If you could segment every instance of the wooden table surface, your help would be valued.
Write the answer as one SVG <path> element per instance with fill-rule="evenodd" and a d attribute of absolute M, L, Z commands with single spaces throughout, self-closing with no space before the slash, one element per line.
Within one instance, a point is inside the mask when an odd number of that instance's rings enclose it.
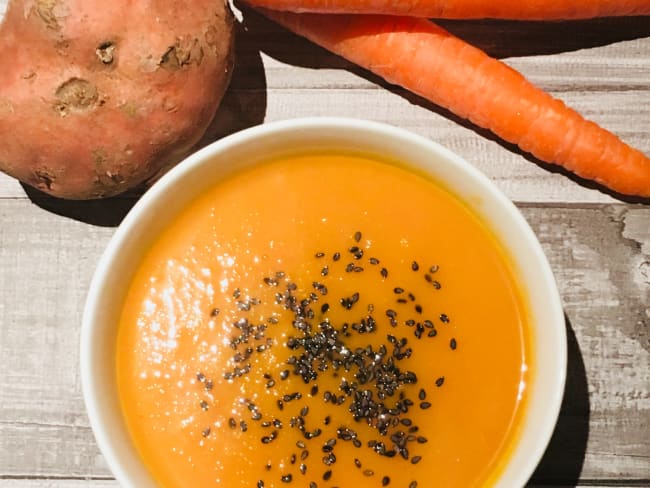
<path fill-rule="evenodd" d="M 442 143 L 484 172 L 516 203 L 541 241 L 556 276 L 565 307 L 569 357 L 567 387 L 558 425 L 546 454 L 531 481 L 531 486 L 650 486 L 650 201 L 620 198 L 538 162 L 482 130 L 421 99 L 388 84 L 248 12 L 238 34 L 237 63 L 232 82 L 205 143 L 242 128 L 274 120 L 313 115 L 354 116 L 394 124 Z M 0 487 L 113 487 L 117 485 L 97 447 L 85 413 L 80 386 L 78 347 L 81 315 L 87 288 L 100 254 L 137 195 L 96 202 L 70 202 L 49 198 L 0 174 Z M 650 17 L 550 23 L 490 21 L 440 22 L 449 30 L 508 63 L 543 88 L 650 155 Z M 1 17 L 8 0 L 0 0 Z"/>

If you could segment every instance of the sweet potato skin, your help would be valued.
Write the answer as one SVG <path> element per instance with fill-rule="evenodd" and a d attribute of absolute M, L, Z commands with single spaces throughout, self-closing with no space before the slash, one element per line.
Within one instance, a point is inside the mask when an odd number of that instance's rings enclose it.
<path fill-rule="evenodd" d="M 224 0 L 119 0 L 97 3 L 91 0 L 12 0 L 0 29 L 0 57 L 5 60 L 0 71 L 0 169 L 26 183 L 54 196 L 73 199 L 101 198 L 121 193 L 153 177 L 163 169 L 179 161 L 199 139 L 213 117 L 229 82 L 233 61 L 233 18 Z"/>

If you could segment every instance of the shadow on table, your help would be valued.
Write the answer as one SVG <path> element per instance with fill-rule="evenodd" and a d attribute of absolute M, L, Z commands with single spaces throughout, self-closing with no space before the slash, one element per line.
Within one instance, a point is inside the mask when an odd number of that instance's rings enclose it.
<path fill-rule="evenodd" d="M 248 37 L 245 33 L 245 26 L 237 24 L 235 56 L 236 61 L 230 84 L 215 116 L 201 140 L 192 148 L 192 152 L 237 131 L 263 123 L 266 114 L 267 96 L 264 68 L 259 50 L 251 48 Z M 146 189 L 145 185 L 115 197 L 97 200 L 78 201 L 55 198 L 27 185 L 22 185 L 27 196 L 36 205 L 52 213 L 97 226 L 117 227 Z"/>
<path fill-rule="evenodd" d="M 562 405 L 556 427 L 548 447 L 538 467 L 531 478 L 529 487 L 544 485 L 577 486 L 584 462 L 589 434 L 589 424 L 590 406 L 587 380 L 585 367 L 579 346 L 569 320 L 565 315 L 566 325 L 568 354 L 567 377 Z"/>
<path fill-rule="evenodd" d="M 483 50 L 491 56 L 498 58 L 555 54 L 604 46 L 613 43 L 643 38 L 650 36 L 650 17 L 646 16 L 631 17 L 599 18 L 569 21 L 525 21 L 491 20 L 464 21 L 460 20 L 436 20 L 435 22 L 457 36 Z"/>

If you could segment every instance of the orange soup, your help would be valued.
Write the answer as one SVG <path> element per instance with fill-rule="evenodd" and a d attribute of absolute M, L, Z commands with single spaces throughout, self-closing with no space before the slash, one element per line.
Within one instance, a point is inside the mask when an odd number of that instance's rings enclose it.
<path fill-rule="evenodd" d="M 151 248 L 131 284 L 121 318 L 117 348 L 117 376 L 123 412 L 134 442 L 153 476 L 163 487 L 421 487 L 466 487 L 487 485 L 508 455 L 525 398 L 528 359 L 525 348 L 526 311 L 507 257 L 488 229 L 467 207 L 439 185 L 398 165 L 350 154 L 307 154 L 270 162 L 236 173 L 200 197 L 169 226 Z"/>

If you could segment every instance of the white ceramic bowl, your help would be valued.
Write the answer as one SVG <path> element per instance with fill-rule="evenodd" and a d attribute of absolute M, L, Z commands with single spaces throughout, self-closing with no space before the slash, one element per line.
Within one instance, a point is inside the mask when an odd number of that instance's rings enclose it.
<path fill-rule="evenodd" d="M 145 252 L 158 234 L 197 195 L 238 169 L 287 153 L 321 148 L 362 151 L 402 162 L 439 180 L 486 221 L 513 259 L 515 272 L 527 298 L 532 318 L 530 334 L 535 373 L 527 386 L 529 398 L 516 445 L 497 483 L 499 487 L 511 488 L 524 485 L 533 472 L 545 450 L 555 426 L 563 394 L 566 368 L 566 339 L 563 313 L 559 296 L 549 265 L 534 234 L 515 206 L 481 173 L 457 155 L 432 141 L 392 126 L 360 120 L 335 118 L 306 118 L 266 124 L 231 135 L 193 154 L 158 181 L 136 204 L 115 233 L 99 263 L 88 294 L 83 320 L 81 339 L 81 367 L 83 391 L 90 422 L 99 446 L 116 478 L 123 486 L 143 488 L 155 485 L 131 442 L 121 413 L 116 385 L 115 350 L 118 319 L 129 283 Z"/>

